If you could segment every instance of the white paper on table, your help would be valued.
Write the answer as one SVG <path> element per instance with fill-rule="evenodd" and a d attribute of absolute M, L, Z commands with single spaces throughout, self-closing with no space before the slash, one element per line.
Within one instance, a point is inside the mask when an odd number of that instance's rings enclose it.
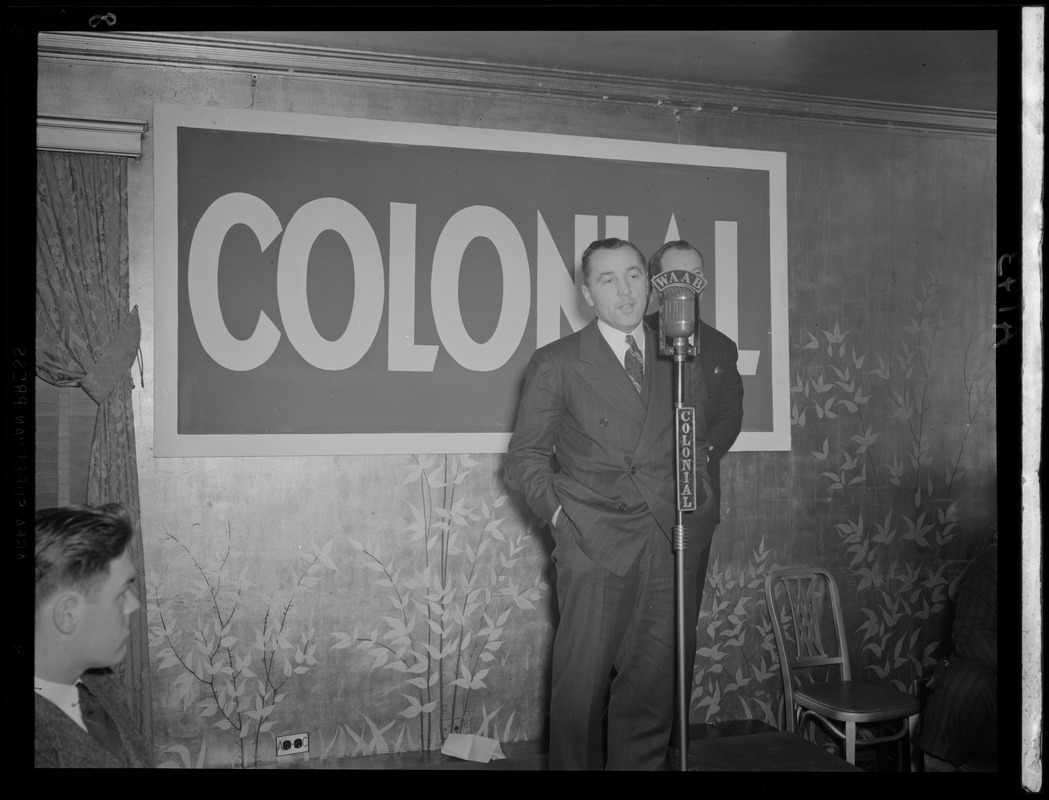
<path fill-rule="evenodd" d="M 444 743 L 441 750 L 442 754 L 461 759 L 485 763 L 495 759 L 501 759 L 505 757 L 497 740 L 473 734 L 449 734 Z"/>

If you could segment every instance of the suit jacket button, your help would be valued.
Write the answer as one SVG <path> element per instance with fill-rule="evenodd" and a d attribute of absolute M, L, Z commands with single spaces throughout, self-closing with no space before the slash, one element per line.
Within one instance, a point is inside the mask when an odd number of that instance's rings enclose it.
<path fill-rule="evenodd" d="M 633 465 L 630 469 L 630 474 L 633 475 L 637 473 L 636 467 L 633 467 Z"/>
<path fill-rule="evenodd" d="M 606 427 L 608 424 L 608 420 L 606 419 L 601 419 L 599 423 L 601 427 Z"/>
<path fill-rule="evenodd" d="M 618 507 L 619 511 L 624 512 L 627 510 L 627 506 L 625 502 L 621 502 Z"/>

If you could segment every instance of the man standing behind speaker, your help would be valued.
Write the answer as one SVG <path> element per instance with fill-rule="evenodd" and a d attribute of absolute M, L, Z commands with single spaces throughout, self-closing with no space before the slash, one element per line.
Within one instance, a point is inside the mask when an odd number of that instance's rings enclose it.
<path fill-rule="evenodd" d="M 556 591 L 560 617 L 553 647 L 549 761 L 551 769 L 663 769 L 673 716 L 674 670 L 674 562 L 671 540 L 676 514 L 671 360 L 659 359 L 655 333 L 642 323 L 650 288 L 643 256 L 632 243 L 614 238 L 593 242 L 582 256 L 583 296 L 598 317 L 582 329 L 535 351 L 529 363 L 506 463 L 510 484 L 522 491 L 531 510 L 548 523 L 555 542 Z M 696 443 L 703 441 L 703 372 L 693 369 L 690 391 L 696 399 Z M 702 464 L 697 469 L 697 506 L 712 514 L 713 500 Z"/>
<path fill-rule="evenodd" d="M 693 676 L 696 654 L 697 622 L 707 570 L 714 527 L 720 522 L 720 460 L 733 444 L 741 429 L 743 413 L 743 384 L 737 368 L 738 348 L 732 340 L 699 318 L 697 294 L 697 334 L 693 340 L 698 352 L 696 359 L 704 378 L 706 396 L 701 404 L 696 398 L 686 397 L 685 404 L 704 409 L 708 463 L 707 470 L 715 500 L 712 525 L 700 513 L 685 513 L 685 524 L 688 534 L 686 552 L 686 647 L 686 675 Z M 654 253 L 649 262 L 649 277 L 670 270 L 688 270 L 703 277 L 703 259 L 698 250 L 688 242 L 679 240 L 666 243 Z M 658 332 L 659 320 L 658 313 L 645 317 L 646 324 Z M 675 718 L 673 729 L 672 748 L 680 748 L 677 740 L 678 722 Z M 695 369 L 695 362 L 685 362 L 689 369 Z"/>

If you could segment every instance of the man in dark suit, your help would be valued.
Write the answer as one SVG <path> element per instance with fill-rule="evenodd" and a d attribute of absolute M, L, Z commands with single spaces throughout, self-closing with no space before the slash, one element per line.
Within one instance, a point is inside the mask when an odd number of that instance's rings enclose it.
<path fill-rule="evenodd" d="M 696 656 L 697 622 L 707 571 L 714 528 L 720 521 L 720 460 L 734 443 L 741 429 L 743 414 L 743 384 L 737 368 L 738 348 L 732 340 L 699 318 L 697 297 L 697 335 L 693 339 L 698 351 L 695 362 L 687 364 L 693 370 L 696 362 L 703 375 L 707 394 L 704 402 L 708 463 L 707 470 L 715 500 L 712 521 L 690 513 L 686 514 L 685 525 L 688 532 L 686 552 L 686 675 L 693 676 Z M 652 277 L 667 270 L 687 270 L 703 276 L 703 259 L 698 250 L 686 241 L 667 242 L 650 258 L 648 274 Z M 655 330 L 659 329 L 658 313 L 647 316 L 645 322 Z M 679 748 L 681 744 L 677 741 L 678 723 L 675 717 L 671 747 Z"/>
<path fill-rule="evenodd" d="M 966 762 L 984 762 L 983 769 L 996 766 L 998 741 L 997 694 L 997 658 L 998 652 L 997 619 L 998 578 L 997 539 L 993 540 L 967 567 L 958 591 L 951 634 L 952 653 L 937 670 L 930 687 L 930 694 L 922 714 L 917 744 L 924 754 L 926 771 L 955 771 L 966 766 Z"/>
<path fill-rule="evenodd" d="M 663 769 L 673 716 L 674 676 L 674 562 L 671 542 L 676 513 L 673 425 L 672 360 L 659 357 L 655 333 L 642 323 L 650 288 L 643 255 L 633 244 L 616 238 L 593 242 L 582 255 L 583 296 L 598 317 L 582 329 L 536 351 L 527 368 L 515 429 L 508 448 L 507 469 L 511 484 L 522 491 L 531 509 L 551 526 L 560 618 L 553 648 L 549 768 L 553 769 Z M 702 463 L 697 470 L 697 513 L 712 513 L 713 499 Z M 695 400 L 697 421 L 703 420 L 706 391 L 701 370 L 693 370 L 689 393 Z M 697 423 L 697 449 L 703 438 L 702 425 Z"/>
<path fill-rule="evenodd" d="M 81 506 L 38 510 L 35 521 L 35 562 L 36 574 L 34 642 L 35 738 L 35 767 L 153 767 L 153 761 L 128 710 L 121 682 L 110 669 L 123 660 L 130 632 L 130 615 L 140 607 L 134 588 L 137 573 L 129 549 L 134 525 L 126 509 L 117 503 L 97 507 Z"/>

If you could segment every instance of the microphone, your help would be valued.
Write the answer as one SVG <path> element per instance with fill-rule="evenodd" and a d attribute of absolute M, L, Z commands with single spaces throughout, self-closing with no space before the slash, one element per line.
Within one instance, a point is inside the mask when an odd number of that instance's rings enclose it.
<path fill-rule="evenodd" d="M 659 293 L 661 300 L 659 314 L 660 344 L 660 353 L 665 356 L 692 357 L 696 355 L 698 349 L 690 343 L 690 338 L 697 331 L 696 310 L 699 295 L 707 283 L 705 278 L 688 270 L 669 270 L 652 277 L 652 284 Z"/>
<path fill-rule="evenodd" d="M 660 309 L 661 323 L 665 336 L 674 340 L 687 339 L 695 332 L 695 316 L 696 295 L 690 286 L 673 285 L 665 289 L 662 295 L 662 304 Z"/>

